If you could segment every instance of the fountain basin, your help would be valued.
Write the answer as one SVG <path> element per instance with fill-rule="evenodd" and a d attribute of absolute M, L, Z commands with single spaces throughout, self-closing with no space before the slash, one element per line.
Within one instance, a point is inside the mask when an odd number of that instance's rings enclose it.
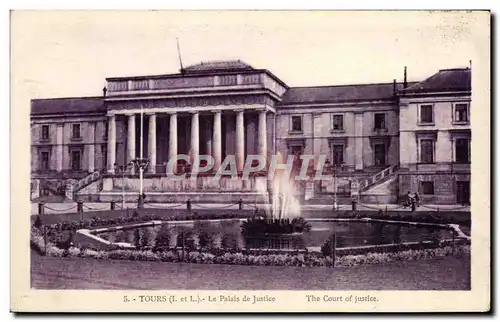
<path fill-rule="evenodd" d="M 197 249 L 207 249 L 211 248 L 224 249 L 267 249 L 303 251 L 307 250 L 314 251 L 319 249 L 332 234 L 336 234 L 337 249 L 364 248 L 368 250 L 370 246 L 410 244 L 451 240 L 455 238 L 461 238 L 470 239 L 455 225 L 444 225 L 363 219 L 327 219 L 315 218 L 307 220 L 311 227 L 309 231 L 282 234 L 262 233 L 251 236 L 245 236 L 241 230 L 241 224 L 245 220 L 222 220 L 214 221 L 208 220 L 177 222 L 156 222 L 148 226 L 123 226 L 118 229 L 114 228 L 94 230 L 87 232 L 96 236 L 100 240 L 104 240 L 109 248 L 113 245 L 117 246 L 121 243 L 126 243 L 139 248 L 154 248 L 159 245 L 165 248 L 173 248 L 186 246 L 189 239 L 190 247 Z"/>

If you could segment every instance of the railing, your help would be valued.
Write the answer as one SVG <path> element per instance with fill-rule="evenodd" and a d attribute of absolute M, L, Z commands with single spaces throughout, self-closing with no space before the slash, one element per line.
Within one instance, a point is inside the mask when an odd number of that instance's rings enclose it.
<path fill-rule="evenodd" d="M 259 84 L 266 85 L 261 79 L 261 73 L 259 72 L 249 74 L 242 74 L 238 75 L 234 74 L 224 75 L 203 76 L 197 75 L 196 76 L 160 77 L 135 79 L 125 80 L 108 80 L 108 92 L 138 91 L 147 90 L 180 89 L 186 88 L 205 87 L 234 86 L 237 85 L 254 85 Z"/>
<path fill-rule="evenodd" d="M 393 165 L 381 171 L 370 177 L 360 181 L 359 184 L 359 190 L 361 191 L 366 190 L 366 189 L 383 180 L 394 173 L 398 170 L 398 165 Z"/>

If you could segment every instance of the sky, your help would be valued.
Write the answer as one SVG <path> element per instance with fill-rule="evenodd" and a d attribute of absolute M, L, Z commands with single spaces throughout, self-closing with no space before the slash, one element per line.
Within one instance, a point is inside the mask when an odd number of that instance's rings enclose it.
<path fill-rule="evenodd" d="M 423 80 L 441 69 L 463 67 L 476 63 L 485 35 L 478 33 L 477 25 L 486 17 L 480 13 L 450 12 L 410 12 L 250 11 L 245 12 L 189 11 L 13 11 L 11 19 L 11 63 L 12 83 L 22 86 L 31 98 L 86 96 L 101 95 L 107 77 L 177 73 L 180 68 L 175 38 L 179 39 L 183 66 L 211 60 L 241 59 L 256 68 L 268 69 L 290 86 L 313 86 L 391 82 L 394 78 L 402 82 L 404 66 L 408 68 L 408 81 Z"/>

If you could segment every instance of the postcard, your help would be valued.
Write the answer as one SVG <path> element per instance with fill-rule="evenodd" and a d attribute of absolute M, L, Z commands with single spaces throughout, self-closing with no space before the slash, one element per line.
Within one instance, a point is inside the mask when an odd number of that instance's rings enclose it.
<path fill-rule="evenodd" d="M 11 17 L 11 311 L 18 312 L 489 312 L 490 308 L 490 11 L 114 11 L 13 10 Z"/>

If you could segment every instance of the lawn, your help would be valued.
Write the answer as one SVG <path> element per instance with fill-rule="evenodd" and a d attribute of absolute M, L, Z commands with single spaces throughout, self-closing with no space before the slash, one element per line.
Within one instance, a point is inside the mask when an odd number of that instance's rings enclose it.
<path fill-rule="evenodd" d="M 186 290 L 190 289 L 205 290 L 352 290 L 470 290 L 470 257 L 450 257 L 427 260 L 396 262 L 380 265 L 370 265 L 352 268 L 333 268 L 323 267 L 311 268 L 276 266 L 263 266 L 211 265 L 197 264 L 85 259 L 79 258 L 57 258 L 41 256 L 31 251 L 31 277 L 32 287 L 38 289 L 109 289 Z"/>

